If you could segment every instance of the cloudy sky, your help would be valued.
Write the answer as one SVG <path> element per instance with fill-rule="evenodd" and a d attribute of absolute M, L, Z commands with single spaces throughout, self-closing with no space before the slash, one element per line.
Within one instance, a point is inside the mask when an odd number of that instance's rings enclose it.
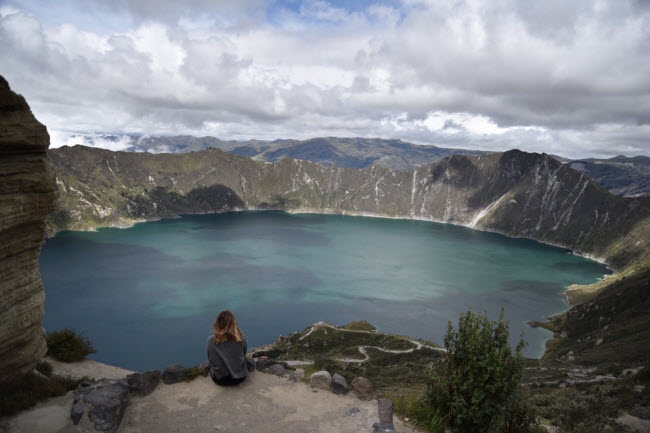
<path fill-rule="evenodd" d="M 15 90 L 26 97 L 38 119 L 48 126 L 54 147 L 76 141 L 69 137 L 81 134 L 210 135 L 225 139 L 308 138 L 318 136 L 352 136 L 398 138 L 417 143 L 491 150 L 517 148 L 576 157 L 650 154 L 650 0 L 501 0 L 479 1 L 440 0 L 362 1 L 290 0 L 183 0 L 0 0 L 0 72 Z"/>

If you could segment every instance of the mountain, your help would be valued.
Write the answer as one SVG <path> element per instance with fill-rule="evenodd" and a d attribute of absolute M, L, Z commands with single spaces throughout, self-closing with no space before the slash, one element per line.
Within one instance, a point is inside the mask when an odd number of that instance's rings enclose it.
<path fill-rule="evenodd" d="M 545 154 L 527 153 L 516 150 L 486 155 L 453 155 L 425 166 L 400 172 L 377 166 L 360 169 L 335 167 L 286 158 L 274 163 L 255 161 L 247 157 L 214 149 L 182 154 L 160 154 L 117 152 L 80 146 L 51 149 L 49 156 L 57 178 L 61 199 L 58 211 L 51 216 L 50 233 L 64 229 L 90 229 L 100 226 L 125 226 L 135 222 L 184 214 L 251 208 L 269 208 L 300 212 L 363 214 L 422 219 L 458 224 L 518 237 L 532 238 L 605 259 L 617 269 L 648 256 L 646 244 L 650 238 L 650 199 L 618 197 L 610 193 L 583 174 Z"/>
<path fill-rule="evenodd" d="M 617 156 L 610 159 L 588 159 L 574 160 L 566 163 L 572 168 L 582 172 L 616 195 L 633 197 L 638 196 L 650 196 L 650 157 L 642 156 L 631 157 Z"/>
<path fill-rule="evenodd" d="M 282 139 L 271 141 L 252 140 L 246 141 L 224 141 L 214 137 L 170 136 L 137 137 L 130 137 L 130 145 L 124 150 L 134 152 L 167 153 L 185 153 L 215 148 L 263 161 L 275 162 L 285 157 L 307 160 L 326 165 L 334 165 L 342 167 L 363 168 L 373 165 L 379 165 L 395 170 L 404 170 L 427 164 L 441 159 L 446 156 L 457 154 L 481 154 L 485 152 L 459 149 L 450 149 L 427 145 L 418 145 L 398 140 L 371 138 L 345 138 L 329 137 L 300 140 Z M 101 136 L 103 141 L 118 141 L 121 137 L 113 136 Z"/>
<path fill-rule="evenodd" d="M 0 380 L 32 366 L 46 353 L 46 346 L 41 322 L 44 315 L 45 300 L 43 286 L 38 267 L 38 259 L 45 236 L 45 218 L 55 208 L 56 188 L 46 154 L 49 138 L 46 128 L 36 120 L 23 97 L 11 91 L 5 79 L 0 75 L 0 276 L 0 375 Z"/>

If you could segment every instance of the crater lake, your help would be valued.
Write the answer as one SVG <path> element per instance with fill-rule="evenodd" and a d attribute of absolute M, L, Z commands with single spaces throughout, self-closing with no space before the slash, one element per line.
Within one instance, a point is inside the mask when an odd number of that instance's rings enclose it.
<path fill-rule="evenodd" d="M 340 325 L 365 318 L 382 331 L 422 338 L 441 344 L 449 321 L 457 325 L 458 315 L 471 308 L 476 312 L 486 311 L 491 319 L 497 319 L 501 307 L 510 321 L 512 342 L 525 330 L 526 356 L 540 357 L 551 332 L 527 326 L 529 320 L 540 320 L 569 308 L 561 292 L 572 283 L 593 283 L 609 271 L 604 265 L 553 246 L 452 225 L 424 221 L 313 214 L 290 214 L 277 211 L 249 211 L 193 216 L 137 224 L 128 229 L 102 228 L 95 232 L 62 232 L 46 242 L 39 260 L 46 293 L 45 329 L 49 331 L 72 327 L 91 339 L 97 350 L 92 359 L 133 370 L 159 369 L 174 362 L 193 367 L 206 359 L 205 342 L 217 314 L 225 307 L 234 311 L 251 347 L 262 345 L 321 320 Z"/>

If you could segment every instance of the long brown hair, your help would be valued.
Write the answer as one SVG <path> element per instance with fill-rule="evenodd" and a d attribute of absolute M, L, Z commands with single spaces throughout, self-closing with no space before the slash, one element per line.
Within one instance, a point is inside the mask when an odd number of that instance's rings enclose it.
<path fill-rule="evenodd" d="M 243 334 L 238 325 L 234 314 L 229 310 L 222 310 L 218 316 L 213 326 L 215 331 L 215 343 L 232 342 L 241 342 L 243 338 Z"/>

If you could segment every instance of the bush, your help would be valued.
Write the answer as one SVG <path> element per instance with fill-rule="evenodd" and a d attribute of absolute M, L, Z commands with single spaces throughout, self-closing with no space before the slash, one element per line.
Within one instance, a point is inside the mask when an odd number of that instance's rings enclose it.
<path fill-rule="evenodd" d="M 63 329 L 63 330 L 52 332 L 47 335 L 47 342 L 48 354 L 58 361 L 69 362 L 81 361 L 88 355 L 97 352 L 88 338 L 79 334 L 74 329 Z"/>
<path fill-rule="evenodd" d="M 523 372 L 524 359 L 522 353 L 525 344 L 522 338 L 513 352 L 509 344 L 509 322 L 503 320 L 503 309 L 497 322 L 488 321 L 487 314 L 477 315 L 470 311 L 460 317 L 457 332 L 453 327 L 450 321 L 444 341 L 447 350 L 445 362 L 431 381 L 428 392 L 429 404 L 440 413 L 446 415 L 452 428 L 463 433 L 475 433 L 504 430 L 506 420 L 513 424 L 517 418 L 522 422 L 535 420 L 535 415 L 513 404 Z M 517 431 L 525 431 L 527 427 L 519 425 Z M 511 411 L 505 409 L 510 403 Z"/>
<path fill-rule="evenodd" d="M 415 394 L 411 395 L 393 395 L 389 397 L 393 401 L 396 413 L 409 418 L 409 421 L 414 425 L 432 433 L 444 433 L 447 422 L 446 414 L 441 414 L 437 408 L 435 408 L 430 404 L 426 395 L 420 395 Z"/>
<path fill-rule="evenodd" d="M 46 360 L 42 360 L 38 362 L 37 362 L 34 368 L 39 372 L 44 375 L 44 376 L 49 377 L 52 375 L 53 369 L 52 365 L 47 361 Z"/>
<path fill-rule="evenodd" d="M 535 409 L 531 402 L 523 396 L 520 392 L 516 392 L 510 399 L 508 403 L 505 407 L 503 418 L 498 429 L 498 433 L 535 433 L 540 431 L 539 423 Z"/>
<path fill-rule="evenodd" d="M 17 375 L 5 381 L 0 383 L 0 417 L 9 416 L 34 406 L 38 402 L 53 397 L 64 395 L 68 391 L 76 389 L 79 384 L 84 381 L 93 381 L 93 379 L 86 376 L 79 378 L 68 376 L 53 375 L 49 378 L 43 377 L 30 371 L 26 373 Z"/>
<path fill-rule="evenodd" d="M 612 419 L 617 416 L 618 401 L 599 392 L 593 393 L 586 393 L 572 390 L 563 394 L 554 396 L 550 402 L 543 408 L 542 415 L 551 420 L 558 433 L 595 433 L 624 431 L 621 426 Z"/>

